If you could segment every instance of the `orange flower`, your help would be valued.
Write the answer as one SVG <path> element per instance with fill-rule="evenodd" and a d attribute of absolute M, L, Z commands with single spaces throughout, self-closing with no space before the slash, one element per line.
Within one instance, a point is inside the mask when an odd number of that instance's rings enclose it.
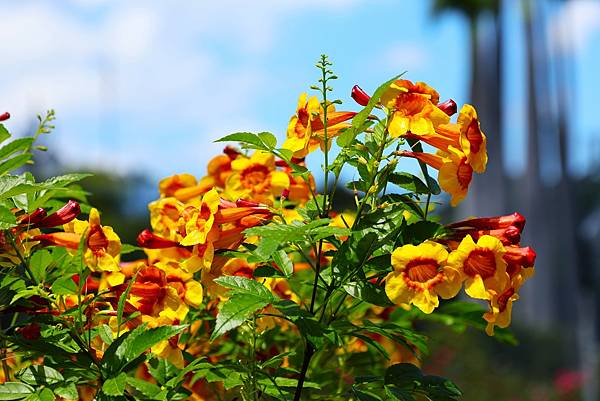
<path fill-rule="evenodd" d="M 506 251 L 499 239 L 488 235 L 483 236 L 475 243 L 470 235 L 466 235 L 456 250 L 452 252 L 448 258 L 448 265 L 461 272 L 465 278 L 465 292 L 470 296 L 477 299 L 491 299 L 493 292 L 499 293 L 506 287 L 509 277 L 506 271 L 506 263 L 503 258 Z"/>
<path fill-rule="evenodd" d="M 454 297 L 458 292 L 462 283 L 461 276 L 458 269 L 448 263 L 448 253 L 442 245 L 434 242 L 427 241 L 416 246 L 412 245 L 405 245 L 395 250 L 392 255 L 392 265 L 395 270 L 386 277 L 385 292 L 393 303 L 400 305 L 413 304 L 425 313 L 430 314 L 439 304 L 438 295 L 445 299 Z"/>
<path fill-rule="evenodd" d="M 384 92 L 381 98 L 381 103 L 389 110 L 393 112 L 391 120 L 389 124 L 389 131 L 392 137 L 396 138 L 404 135 L 410 132 L 417 135 L 430 134 L 435 133 L 435 128 L 441 124 L 445 124 L 449 122 L 449 116 L 443 111 L 439 109 L 436 105 L 439 101 L 439 94 L 432 88 L 423 82 L 419 82 L 415 84 L 408 80 L 397 80 Z"/>
<path fill-rule="evenodd" d="M 288 125 L 287 134 L 287 138 L 282 147 L 295 153 L 293 157 L 302 158 L 319 147 L 325 151 L 324 109 L 315 95 L 309 98 L 307 93 L 302 93 L 299 98 L 296 115 L 292 116 Z M 328 146 L 331 146 L 331 139 L 339 134 L 342 129 L 346 128 L 350 125 L 344 122 L 356 116 L 356 112 L 336 112 L 333 104 L 327 105 L 327 126 Z"/>
<path fill-rule="evenodd" d="M 427 153 L 402 151 L 400 153 L 402 156 L 415 158 L 438 170 L 439 170 L 438 179 L 440 186 L 443 190 L 451 195 L 451 205 L 456 206 L 466 197 L 472 178 L 473 168 L 468 164 L 466 155 L 456 148 L 449 147 L 449 152 L 435 155 Z"/>

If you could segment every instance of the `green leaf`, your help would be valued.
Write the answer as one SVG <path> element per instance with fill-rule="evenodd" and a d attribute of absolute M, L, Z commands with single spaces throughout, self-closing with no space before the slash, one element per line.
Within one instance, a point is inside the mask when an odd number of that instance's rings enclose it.
<path fill-rule="evenodd" d="M 262 141 L 269 149 L 274 149 L 277 145 L 277 140 L 275 136 L 271 133 L 267 132 L 262 132 L 258 134 L 258 136 Z"/>
<path fill-rule="evenodd" d="M 0 160 L 5 159 L 17 152 L 26 150 L 30 147 L 33 142 L 33 138 L 19 138 L 7 144 L 0 148 Z"/>
<path fill-rule="evenodd" d="M 39 396 L 40 401 L 53 401 L 56 399 L 54 394 L 52 390 L 48 388 L 43 388 L 39 393 L 38 398 Z"/>
<path fill-rule="evenodd" d="M 369 282 L 353 282 L 345 285 L 344 290 L 351 296 L 371 304 L 384 307 L 393 305 L 393 304 L 386 295 L 385 290 L 383 286 L 378 286 Z"/>
<path fill-rule="evenodd" d="M 0 385 L 0 400 L 19 400 L 29 396 L 35 392 L 34 388 L 26 384 L 17 382 L 6 382 Z"/>
<path fill-rule="evenodd" d="M 128 337 L 117 350 L 115 354 L 123 359 L 122 360 L 128 362 L 133 360 L 158 343 L 167 340 L 180 333 L 188 327 L 185 325 L 175 325 L 173 326 L 162 326 L 148 329 L 144 328 L 141 330 L 134 329 L 135 334 Z"/>
<path fill-rule="evenodd" d="M 424 194 L 429 193 L 429 189 L 422 180 L 415 176 L 411 174 L 402 172 L 394 172 L 388 175 L 388 181 L 405 189 L 412 192 L 419 194 Z"/>
<path fill-rule="evenodd" d="M 183 325 L 177 326 L 162 326 L 148 329 L 146 324 L 137 327 L 133 330 L 123 334 L 112 342 L 104 354 L 101 364 L 102 369 L 107 372 L 117 372 L 124 368 L 127 364 L 135 360 L 152 347 L 162 341 L 167 340 L 183 331 L 187 326 Z"/>
<path fill-rule="evenodd" d="M 54 387 L 54 392 L 57 396 L 70 400 L 78 399 L 78 392 L 75 383 L 68 383 L 62 386 Z"/>
<path fill-rule="evenodd" d="M 354 385 L 352 389 L 355 397 L 360 401 L 383 401 L 381 397 L 373 392 L 357 389 Z"/>
<path fill-rule="evenodd" d="M 30 154 L 21 154 L 7 160 L 1 163 L 0 164 L 0 175 L 3 175 L 15 170 L 24 165 L 27 161 L 31 159 L 32 155 Z"/>
<path fill-rule="evenodd" d="M 11 135 L 3 124 L 0 124 L 0 143 L 4 142 L 7 139 L 11 137 Z"/>
<path fill-rule="evenodd" d="M 64 378 L 61 373 L 54 369 L 48 366 L 37 365 L 33 365 L 19 372 L 18 376 L 20 380 L 28 384 L 35 385 L 49 385 L 58 383 L 64 381 Z"/>
<path fill-rule="evenodd" d="M 441 225 L 431 221 L 419 221 L 415 223 L 408 225 L 405 230 L 403 230 L 402 236 L 403 244 L 412 244 L 417 245 L 429 239 L 435 239 L 445 234 L 445 228 Z"/>
<path fill-rule="evenodd" d="M 132 287 L 135 282 L 137 277 L 137 272 L 130 280 L 128 285 L 126 289 L 119 298 L 117 308 L 117 338 L 120 334 L 121 326 L 122 322 L 122 318 L 126 301 L 128 297 Z"/>
<path fill-rule="evenodd" d="M 270 302 L 275 299 L 270 290 L 262 284 L 256 281 L 244 277 L 234 276 L 222 276 L 214 280 L 214 281 L 227 288 L 233 289 L 234 294 L 246 294 L 261 298 L 266 302 Z"/>
<path fill-rule="evenodd" d="M 265 145 L 262 140 L 258 135 L 248 132 L 238 132 L 226 136 L 219 139 L 215 140 L 215 142 L 238 142 L 253 145 L 256 149 L 269 150 Z"/>
<path fill-rule="evenodd" d="M 129 244 L 122 244 L 121 249 L 121 255 L 123 255 L 131 253 L 138 251 L 143 251 L 143 248 Z"/>
<path fill-rule="evenodd" d="M 387 368 L 385 374 L 385 384 L 388 385 L 392 384 L 401 389 L 413 390 L 421 380 L 423 376 L 421 370 L 413 364 L 402 363 L 393 365 Z"/>
<path fill-rule="evenodd" d="M 53 283 L 51 288 L 53 293 L 56 295 L 68 295 L 77 294 L 78 290 L 79 290 L 77 284 L 72 280 L 71 276 L 62 276 Z"/>
<path fill-rule="evenodd" d="M 157 398 L 162 391 L 160 387 L 156 385 L 145 380 L 135 378 L 131 377 L 127 377 L 126 381 L 128 385 L 129 385 L 146 397 L 153 399 L 166 399 L 166 394 L 163 394 L 163 396 Z"/>
<path fill-rule="evenodd" d="M 278 277 L 285 278 L 286 276 L 280 271 L 274 267 L 270 264 L 261 264 L 254 269 L 253 273 L 253 277 L 257 278 L 274 277 Z"/>
<path fill-rule="evenodd" d="M 114 341 L 112 329 L 107 325 L 103 324 L 98 327 L 98 333 L 100 337 L 105 344 L 110 345 Z"/>
<path fill-rule="evenodd" d="M 11 212 L 9 208 L 0 205 L 0 229 L 3 230 L 9 229 L 13 227 L 17 224 L 15 215 Z"/>
<path fill-rule="evenodd" d="M 37 282 L 42 282 L 46 277 L 46 270 L 50 264 L 54 261 L 52 254 L 47 250 L 43 249 L 36 252 L 31 257 L 29 265 L 32 272 Z"/>
<path fill-rule="evenodd" d="M 120 396 L 124 394 L 127 377 L 126 373 L 120 373 L 115 377 L 109 378 L 105 380 L 102 386 L 102 390 L 106 395 L 113 396 Z"/>
<path fill-rule="evenodd" d="M 240 294 L 235 294 L 224 303 L 222 305 L 217 316 L 215 327 L 210 339 L 212 341 L 223 334 L 241 325 L 255 312 L 263 308 L 269 304 L 264 297 L 255 295 L 251 293 L 238 293 Z"/>
<path fill-rule="evenodd" d="M 286 277 L 288 277 L 292 275 L 294 271 L 294 267 L 292 262 L 287 252 L 283 251 L 284 250 L 279 250 L 273 254 L 273 260 L 276 264 L 279 267 Z"/>

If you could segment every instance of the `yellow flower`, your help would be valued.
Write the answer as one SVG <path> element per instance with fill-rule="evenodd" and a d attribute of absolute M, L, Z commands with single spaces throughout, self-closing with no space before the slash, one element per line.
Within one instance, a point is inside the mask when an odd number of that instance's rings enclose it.
<path fill-rule="evenodd" d="M 148 206 L 150 213 L 150 223 L 154 232 L 161 237 L 175 241 L 179 241 L 181 237 L 178 232 L 178 224 L 181 214 L 184 209 L 184 204 L 178 200 L 172 197 L 167 197 L 151 202 Z"/>
<path fill-rule="evenodd" d="M 481 130 L 476 111 L 473 106 L 466 104 L 461 109 L 458 118 L 458 124 L 460 127 L 460 142 L 462 150 L 465 154 L 469 163 L 476 173 L 484 173 L 488 159 L 486 147 L 486 136 Z"/>
<path fill-rule="evenodd" d="M 461 276 L 458 270 L 450 266 L 447 262 L 448 253 L 442 245 L 434 242 L 427 241 L 416 246 L 412 245 L 405 245 L 395 250 L 392 254 L 392 265 L 395 270 L 386 277 L 385 291 L 391 301 L 398 305 L 407 304 L 412 304 L 425 313 L 430 314 L 439 304 L 438 296 L 447 299 L 454 297 L 461 288 Z"/>
<path fill-rule="evenodd" d="M 439 101 L 439 94 L 432 88 L 423 82 L 419 82 L 415 84 L 408 80 L 397 80 L 384 92 L 381 98 L 381 103 L 389 110 L 393 112 L 389 127 L 390 134 L 395 138 L 410 133 L 418 135 L 431 134 L 435 134 L 435 128 L 441 124 L 445 124 L 449 122 L 449 116 L 436 106 Z"/>
<path fill-rule="evenodd" d="M 457 149 L 450 147 L 448 153 L 445 154 L 444 161 L 439 170 L 438 180 L 441 188 L 443 190 L 451 195 L 451 206 L 456 206 L 466 197 L 472 178 L 473 170 L 464 153 Z"/>
<path fill-rule="evenodd" d="M 185 237 L 181 240 L 180 244 L 184 246 L 189 246 L 199 244 L 205 244 L 214 224 L 216 214 L 218 210 L 220 201 L 220 197 L 216 189 L 212 189 L 203 196 L 200 206 L 198 208 L 192 207 L 188 207 L 185 226 Z"/>
<path fill-rule="evenodd" d="M 465 278 L 465 291 L 471 298 L 490 300 L 492 296 L 491 290 L 500 293 L 506 287 L 509 277 L 506 271 L 506 263 L 503 258 L 506 251 L 500 240 L 492 236 L 486 235 L 481 236 L 476 244 L 470 235 L 466 235 L 456 250 L 452 252 L 448 258 L 449 265 L 463 274 Z"/>
<path fill-rule="evenodd" d="M 296 111 L 296 115 L 292 116 L 289 122 L 286 135 L 287 135 L 287 140 L 283 143 L 282 148 L 291 150 L 295 157 L 305 157 L 307 153 L 312 134 L 311 122 L 316 114 L 317 117 L 322 109 L 316 96 L 308 97 L 307 93 L 302 93 L 299 98 Z"/>
<path fill-rule="evenodd" d="M 296 115 L 292 116 L 288 125 L 286 134 L 287 138 L 281 148 L 291 150 L 296 158 L 303 158 L 309 153 L 315 150 L 320 146 L 322 150 L 325 150 L 324 110 L 316 96 L 308 97 L 306 93 L 302 93 L 299 98 Z M 331 139 L 339 134 L 342 129 L 349 127 L 349 124 L 344 122 L 354 117 L 356 113 L 347 111 L 337 112 L 333 104 L 327 105 L 327 126 L 328 146 L 331 146 Z"/>
<path fill-rule="evenodd" d="M 427 153 L 402 151 L 402 156 L 415 158 L 438 170 L 438 179 L 441 189 L 451 195 L 451 205 L 455 206 L 459 203 L 466 197 L 472 178 L 473 169 L 468 162 L 467 158 L 463 152 L 451 146 L 450 145 L 447 152 L 439 152 L 436 155 Z"/>
<path fill-rule="evenodd" d="M 491 290 L 490 291 L 491 296 L 488 302 L 489 304 L 489 311 L 484 314 L 484 318 L 488 323 L 486 329 L 486 333 L 491 336 L 494 334 L 494 327 L 497 326 L 502 328 L 506 328 L 511 324 L 512 304 L 519 299 L 518 291 L 525 280 L 533 274 L 533 268 L 529 268 L 527 269 L 523 269 L 522 273 L 515 276 L 510 280 L 506 288 L 498 292 Z"/>
<path fill-rule="evenodd" d="M 89 214 L 89 221 L 84 221 L 76 219 L 64 225 L 65 233 L 73 233 L 80 236 L 86 234 L 85 245 L 84 260 L 87 266 L 93 271 L 119 271 L 119 265 L 121 246 L 121 242 L 118 236 L 111 227 L 101 225 L 98 209 L 92 208 Z"/>
<path fill-rule="evenodd" d="M 239 157 L 231 163 L 232 169 L 232 173 L 227 180 L 226 184 L 225 193 L 229 199 L 236 200 L 240 198 L 245 199 L 250 199 L 254 201 L 272 204 L 275 196 L 280 196 L 284 189 L 289 188 L 290 182 L 288 175 L 284 172 L 276 170 L 274 155 L 267 152 L 261 151 L 255 151 L 250 158 L 244 157 Z"/>

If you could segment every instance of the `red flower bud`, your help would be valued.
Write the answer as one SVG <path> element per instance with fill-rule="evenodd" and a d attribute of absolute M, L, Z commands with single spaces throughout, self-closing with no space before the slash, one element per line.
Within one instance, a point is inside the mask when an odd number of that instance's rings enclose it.
<path fill-rule="evenodd" d="M 154 249 L 161 249 L 174 247 L 178 247 L 179 243 L 168 239 L 162 238 L 152 233 L 149 229 L 145 229 L 138 235 L 137 240 L 138 245 L 143 248 Z"/>
<path fill-rule="evenodd" d="M 46 217 L 34 225 L 39 228 L 44 228 L 55 227 L 66 224 L 73 220 L 79 215 L 81 211 L 79 203 L 73 200 L 69 200 L 64 206 L 54 213 Z"/>
<path fill-rule="evenodd" d="M 450 116 L 454 115 L 457 111 L 457 105 L 455 101 L 451 99 L 448 99 L 447 101 L 438 104 L 437 107 L 440 109 L 449 116 Z"/>
<path fill-rule="evenodd" d="M 10 113 L 6 112 L 2 114 L 0 114 L 0 121 L 5 121 L 9 119 L 10 117 Z"/>
<path fill-rule="evenodd" d="M 227 155 L 232 160 L 236 159 L 238 155 L 239 156 L 241 154 L 240 151 L 235 148 L 231 146 L 226 146 L 223 151 L 223 153 Z"/>
<path fill-rule="evenodd" d="M 46 213 L 45 209 L 41 208 L 37 208 L 34 212 L 20 216 L 18 220 L 19 224 L 24 226 L 31 225 L 35 225 L 41 221 L 46 217 Z"/>
<path fill-rule="evenodd" d="M 508 226 L 513 226 L 522 231 L 525 225 L 526 218 L 517 212 L 510 215 L 493 217 L 469 219 L 458 222 L 448 225 L 449 228 L 453 228 L 470 227 L 482 230 L 490 230 L 510 227 Z"/>
<path fill-rule="evenodd" d="M 252 201 L 242 199 L 238 199 L 236 202 L 237 207 L 257 207 L 261 206 L 260 203 Z"/>
<path fill-rule="evenodd" d="M 504 258 L 507 262 L 522 265 L 520 266 L 530 267 L 534 266 L 536 258 L 536 254 L 534 250 L 530 247 L 506 247 L 506 252 Z"/>
<path fill-rule="evenodd" d="M 286 199 L 289 198 L 290 192 L 290 190 L 286 188 L 286 189 L 283 190 L 281 197 L 282 199 Z"/>
<path fill-rule="evenodd" d="M 357 85 L 355 85 L 352 89 L 351 93 L 351 97 L 360 105 L 365 107 L 368 103 L 371 97 L 361 88 Z"/>

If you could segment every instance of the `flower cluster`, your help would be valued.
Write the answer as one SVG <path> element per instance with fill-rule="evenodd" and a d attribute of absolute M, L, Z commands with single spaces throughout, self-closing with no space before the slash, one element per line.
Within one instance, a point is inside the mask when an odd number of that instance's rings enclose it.
<path fill-rule="evenodd" d="M 427 241 L 415 246 L 410 244 L 397 248 L 392 255 L 393 272 L 389 274 L 386 280 L 386 293 L 395 304 L 413 304 L 426 313 L 431 313 L 439 304 L 439 297 L 446 299 L 456 296 L 463 284 L 467 295 L 473 298 L 488 301 L 490 310 L 483 316 L 488 323 L 487 331 L 491 336 L 495 325 L 504 328 L 510 324 L 512 303 L 518 299 L 517 292 L 525 280 L 533 275 L 536 253 L 529 247 L 520 247 L 520 238 L 525 222 L 524 217 L 517 213 L 511 215 L 489 218 L 479 218 L 466 220 L 449 225 L 447 237 L 436 241 Z"/>
<path fill-rule="evenodd" d="M 364 108 L 361 112 L 335 110 L 340 101 L 327 101 L 329 65 L 323 57 L 320 66 L 323 73 L 323 100 L 302 93 L 280 148 L 274 135 L 242 133 L 229 136 L 241 142 L 241 149 L 229 146 L 209 161 L 205 175 L 178 174 L 161 180 L 158 186 L 159 197 L 149 204 L 149 227 L 138 234 L 136 247 L 124 245 L 111 227 L 102 224 L 99 211 L 90 207 L 87 219 L 79 220 L 82 206 L 73 199 L 55 211 L 11 209 L 11 228 L 0 231 L 0 267 L 24 269 L 30 297 L 25 305 L 10 305 L 2 311 L 28 315 L 17 331 L 21 341 L 35 341 L 41 337 L 57 338 L 47 320 L 33 321 L 30 316 L 56 317 L 79 349 L 74 362 L 84 353 L 100 371 L 97 380 L 80 380 L 79 399 L 94 399 L 100 391 L 91 389 L 102 381 L 103 396 L 123 396 L 126 384 L 118 385 L 117 378 L 133 388 L 132 394 L 151 393 L 150 387 L 140 385 L 140 380 L 153 384 L 152 391 L 163 391 L 175 379 L 159 381 L 144 351 L 182 370 L 180 380 L 190 400 L 233 399 L 220 396 L 232 387 L 243 386 L 243 399 L 259 399 L 259 386 L 274 397 L 297 386 L 293 397 L 298 400 L 313 354 L 330 346 L 341 363 L 334 369 L 343 370 L 347 354 L 359 354 L 374 348 L 393 363 L 419 364 L 421 353 L 420 337 L 409 330 L 413 319 L 425 318 L 440 306 L 440 299 L 455 298 L 462 288 L 468 297 L 488 302 L 488 312 L 481 311 L 489 335 L 510 324 L 512 307 L 524 282 L 534 274 L 535 251 L 520 244 L 525 218 L 519 214 L 463 220 L 444 226 L 428 218 L 429 200 L 437 186 L 426 166 L 438 170 L 437 180 L 454 207 L 466 197 L 473 173 L 484 173 L 487 162 L 486 139 L 473 106 L 466 104 L 460 110 L 452 99 L 441 103 L 439 94 L 425 83 L 396 79 L 381 87 L 372 97 L 355 85 L 351 97 Z M 359 177 L 353 182 L 355 210 L 333 211 L 336 188 L 327 186 L 330 174 L 338 184 L 344 165 L 355 166 Z M 52 282 L 31 271 L 29 264 L 41 250 L 63 271 Z M 306 155 L 319 149 L 325 153 L 323 190 L 319 190 L 305 164 Z M 400 156 L 419 160 L 426 184 L 413 174 L 395 172 Z M 105 360 L 133 353 L 132 348 L 141 351 L 115 373 Z M 298 337 L 304 338 L 302 366 L 295 369 L 292 356 L 300 353 Z M 328 156 L 334 140 L 342 149 L 330 165 Z M 143 330 L 158 334 L 132 345 Z M 236 358 L 247 358 L 247 349 L 252 349 L 251 360 L 241 367 Z M 265 376 L 282 375 L 271 382 L 256 374 L 260 366 Z M 353 381 L 344 370 L 338 388 Z M 152 394 L 153 399 L 168 399 L 176 393 Z M 409 191 L 389 194 L 394 185 Z M 424 152 L 423 145 L 436 149 L 435 153 Z M 71 257 L 76 267 L 60 261 Z M 131 251 L 137 252 L 136 258 L 122 256 Z M 458 112 L 456 122 L 449 121 Z"/>

